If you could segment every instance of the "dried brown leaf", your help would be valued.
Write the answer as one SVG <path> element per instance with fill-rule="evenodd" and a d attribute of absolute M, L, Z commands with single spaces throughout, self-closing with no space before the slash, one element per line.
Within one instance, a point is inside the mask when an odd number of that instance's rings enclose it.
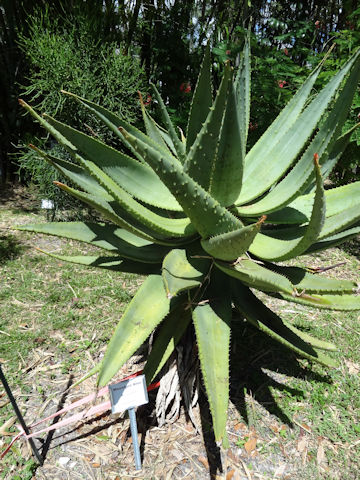
<path fill-rule="evenodd" d="M 199 456 L 198 459 L 199 462 L 207 469 L 209 469 L 209 464 L 207 459 L 203 456 Z"/>
<path fill-rule="evenodd" d="M 322 438 L 320 438 L 316 458 L 318 466 L 319 465 L 326 459 L 324 447 L 324 443 Z"/>
<path fill-rule="evenodd" d="M 349 360 L 345 359 L 345 363 L 348 370 L 348 373 L 351 375 L 357 375 L 360 371 L 360 365 L 356 363 Z"/>
<path fill-rule="evenodd" d="M 307 450 L 308 442 L 308 438 L 305 436 L 301 436 L 297 443 L 297 450 L 301 453 Z"/>
<path fill-rule="evenodd" d="M 249 454 L 256 449 L 257 439 L 256 437 L 250 437 L 248 441 L 244 444 L 244 447 L 247 453 L 248 454 Z"/>
<path fill-rule="evenodd" d="M 229 471 L 226 476 L 226 480 L 230 480 L 233 479 L 235 472 L 235 470 L 233 469 Z"/>

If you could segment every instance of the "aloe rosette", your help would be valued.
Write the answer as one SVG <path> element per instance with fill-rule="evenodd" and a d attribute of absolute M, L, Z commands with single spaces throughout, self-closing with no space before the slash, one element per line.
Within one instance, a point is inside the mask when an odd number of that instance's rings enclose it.
<path fill-rule="evenodd" d="M 282 319 L 268 308 L 257 295 L 257 291 L 282 299 L 316 308 L 342 310 L 360 309 L 358 285 L 354 281 L 328 278 L 298 266 L 284 266 L 283 261 L 332 247 L 360 233 L 360 182 L 324 191 L 323 183 L 346 148 L 352 132 L 341 133 L 360 77 L 360 52 L 354 53 L 322 90 L 313 95 L 313 87 L 320 70 L 316 68 L 256 144 L 246 153 L 250 103 L 250 51 L 246 40 L 238 71 L 234 72 L 229 64 L 225 65 L 223 79 L 213 100 L 210 51 L 207 47 L 192 101 L 186 135 L 176 129 L 155 86 L 154 90 L 165 128 L 159 126 L 141 103 L 146 134 L 101 106 L 67 92 L 63 92 L 82 104 L 117 136 L 124 148 L 119 151 L 48 116 L 39 116 L 26 102 L 20 102 L 35 118 L 70 154 L 72 161 L 65 161 L 38 150 L 39 154 L 71 181 L 72 187 L 57 183 L 60 188 L 94 208 L 107 220 L 103 223 L 69 222 L 24 226 L 20 229 L 74 239 L 106 251 L 97 255 L 68 256 L 52 255 L 63 260 L 102 268 L 148 275 L 119 322 L 98 370 L 98 385 L 104 386 L 157 327 L 157 333 L 145 367 L 146 378 L 149 383 L 160 371 L 191 323 L 194 327 L 203 380 L 208 397 L 216 441 L 222 440 L 225 433 L 229 393 L 229 350 L 232 319 L 234 308 L 252 325 L 303 357 L 332 367 L 336 363 L 322 351 L 335 349 L 334 345 L 312 337 Z"/>

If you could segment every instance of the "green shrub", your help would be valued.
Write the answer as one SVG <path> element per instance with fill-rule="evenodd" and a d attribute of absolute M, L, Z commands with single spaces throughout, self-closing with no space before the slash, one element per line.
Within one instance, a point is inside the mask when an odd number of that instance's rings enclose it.
<path fill-rule="evenodd" d="M 19 34 L 19 44 L 29 64 L 29 72 L 26 85 L 22 86 L 25 98 L 36 104 L 38 108 L 66 122 L 70 122 L 78 128 L 112 144 L 112 136 L 96 121 L 85 119 L 85 109 L 76 107 L 70 102 L 65 102 L 60 90 L 67 90 L 102 104 L 115 112 L 121 117 L 133 122 L 137 121 L 138 102 L 137 91 L 145 89 L 145 75 L 137 60 L 121 53 L 121 46 L 112 41 L 105 41 L 97 35 L 98 30 L 93 24 L 101 20 L 76 10 L 66 18 L 52 18 L 48 10 L 38 11 L 28 19 L 28 34 Z M 54 201 L 57 208 L 69 208 L 73 202 L 65 201 L 52 182 L 62 180 L 35 152 L 25 149 L 19 156 L 20 174 L 23 179 L 36 185 L 41 198 L 48 198 Z M 65 155 L 46 137 L 39 141 L 54 155 Z M 25 143 L 39 143 L 38 139 L 28 138 Z"/>

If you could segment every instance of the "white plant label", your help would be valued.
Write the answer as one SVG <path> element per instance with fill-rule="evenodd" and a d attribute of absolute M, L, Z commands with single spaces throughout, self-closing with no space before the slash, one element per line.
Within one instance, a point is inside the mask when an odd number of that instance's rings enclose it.
<path fill-rule="evenodd" d="M 119 413 L 128 409 L 133 408 L 148 403 L 148 395 L 146 386 L 145 375 L 140 375 L 138 376 L 115 384 L 109 385 L 109 390 L 111 403 L 112 413 Z"/>

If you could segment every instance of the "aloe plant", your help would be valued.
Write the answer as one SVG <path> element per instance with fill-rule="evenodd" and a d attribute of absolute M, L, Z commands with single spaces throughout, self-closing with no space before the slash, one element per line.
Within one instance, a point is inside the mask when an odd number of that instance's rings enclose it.
<path fill-rule="evenodd" d="M 268 308 L 257 295 L 259 291 L 271 296 L 312 307 L 345 311 L 360 308 L 359 286 L 351 280 L 338 280 L 314 273 L 311 269 L 277 263 L 334 246 L 360 233 L 360 182 L 324 191 L 323 183 L 348 144 L 352 131 L 341 133 L 360 75 L 360 51 L 355 53 L 320 92 L 311 93 L 321 67 L 316 68 L 292 99 L 250 151 L 246 151 L 250 103 L 250 51 L 246 40 L 238 71 L 234 72 L 229 64 L 225 64 L 223 77 L 214 100 L 212 90 L 210 51 L 207 47 L 194 93 L 185 137 L 172 123 L 163 100 L 153 85 L 165 128 L 159 126 L 141 103 L 146 133 L 140 131 L 101 106 L 67 92 L 63 92 L 85 106 L 117 136 L 125 150 L 119 151 L 48 116 L 39 116 L 26 102 L 20 102 L 73 157 L 71 162 L 37 151 L 78 188 L 57 184 L 61 189 L 98 210 L 108 220 L 103 223 L 67 222 L 24 226 L 20 229 L 74 239 L 93 245 L 108 252 L 95 255 L 69 256 L 51 255 L 62 260 L 108 269 L 149 275 L 130 303 L 119 322 L 98 370 L 98 385 L 104 386 L 157 327 L 157 334 L 144 368 L 148 383 L 159 373 L 192 321 L 194 327 L 203 380 L 208 397 L 216 441 L 224 439 L 229 395 L 229 348 L 233 309 L 237 310 L 246 321 L 301 356 L 328 366 L 334 366 L 336 362 L 322 351 L 336 349 L 335 345 L 313 338 L 282 319 Z"/>

